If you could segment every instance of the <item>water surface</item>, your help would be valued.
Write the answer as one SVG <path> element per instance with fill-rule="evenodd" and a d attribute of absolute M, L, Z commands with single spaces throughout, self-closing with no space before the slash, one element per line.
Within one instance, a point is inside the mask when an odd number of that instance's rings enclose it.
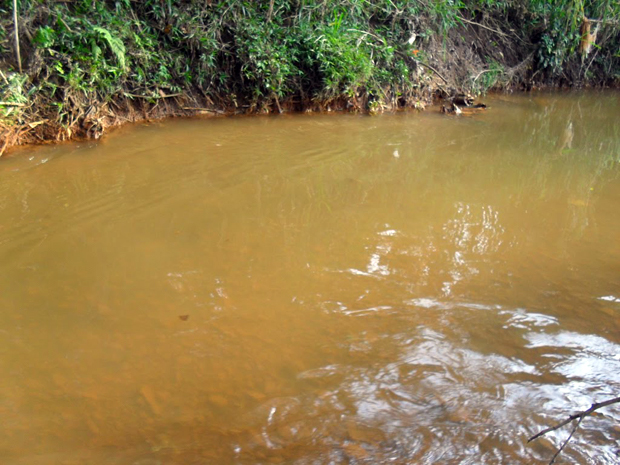
<path fill-rule="evenodd" d="M 489 97 L 490 110 L 474 117 L 448 118 L 433 112 L 370 116 L 338 114 L 170 121 L 123 129 L 101 141 L 26 150 L 0 161 L 0 460 L 7 465 L 72 464 L 378 464 L 457 464 L 545 463 L 568 430 L 527 445 L 527 437 L 578 409 L 620 393 L 620 93 L 594 92 Z M 620 409 L 612 407 L 585 421 L 562 457 L 570 463 L 618 463 Z"/>

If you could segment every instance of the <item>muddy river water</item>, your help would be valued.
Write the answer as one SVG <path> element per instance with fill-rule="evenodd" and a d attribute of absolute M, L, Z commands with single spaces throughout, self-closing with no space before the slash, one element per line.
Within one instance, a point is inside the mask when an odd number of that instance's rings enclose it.
<path fill-rule="evenodd" d="M 620 92 L 488 96 L 489 111 L 472 117 L 447 117 L 435 112 L 390 114 L 376 117 L 337 114 L 174 120 L 124 128 L 96 143 L 87 142 L 24 150 L 0 160 L 0 463 L 5 465 L 94 464 L 494 464 L 546 463 L 570 430 L 566 428 L 527 445 L 528 436 L 591 404 L 620 394 Z M 611 464 L 620 461 L 620 407 L 611 407 L 585 420 L 562 456 L 568 463 Z"/>

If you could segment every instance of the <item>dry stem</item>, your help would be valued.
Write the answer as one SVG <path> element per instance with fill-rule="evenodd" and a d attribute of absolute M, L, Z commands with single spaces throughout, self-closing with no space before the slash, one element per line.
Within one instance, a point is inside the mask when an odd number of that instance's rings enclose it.
<path fill-rule="evenodd" d="M 22 74 L 22 66 L 20 53 L 19 34 L 18 20 L 17 9 L 17 0 L 13 0 L 13 18 L 14 22 L 15 44 L 16 52 L 18 64 L 19 73 Z"/>

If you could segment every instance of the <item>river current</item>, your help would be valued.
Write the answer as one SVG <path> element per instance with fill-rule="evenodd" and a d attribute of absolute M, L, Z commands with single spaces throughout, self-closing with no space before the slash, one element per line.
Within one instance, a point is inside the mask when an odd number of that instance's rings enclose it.
<path fill-rule="evenodd" d="M 0 463 L 7 465 L 88 464 L 501 464 L 546 463 L 571 430 L 568 426 L 530 444 L 526 438 L 594 402 L 620 395 L 620 92 L 573 92 L 493 96 L 483 99 L 490 107 L 476 116 L 447 117 L 432 110 L 375 116 L 335 114 L 171 120 L 122 128 L 97 143 L 85 142 L 22 150 L 0 161 Z M 584 421 L 561 456 L 567 463 L 611 464 L 620 462 L 620 407 L 611 406 Z"/>

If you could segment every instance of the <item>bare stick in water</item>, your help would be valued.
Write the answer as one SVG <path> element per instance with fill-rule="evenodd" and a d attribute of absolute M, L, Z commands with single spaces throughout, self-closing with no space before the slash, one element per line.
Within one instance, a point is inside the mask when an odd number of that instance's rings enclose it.
<path fill-rule="evenodd" d="M 570 416 L 565 420 L 552 427 L 546 428 L 528 439 L 528 443 L 550 432 L 558 429 L 575 420 L 578 420 L 574 426 L 569 436 L 562 444 L 549 463 L 549 465 L 553 464 L 558 456 L 571 439 L 578 427 L 585 417 L 592 415 L 598 409 L 620 402 L 620 397 L 616 397 L 599 403 L 592 404 L 590 408 L 586 410 L 578 412 Z"/>

